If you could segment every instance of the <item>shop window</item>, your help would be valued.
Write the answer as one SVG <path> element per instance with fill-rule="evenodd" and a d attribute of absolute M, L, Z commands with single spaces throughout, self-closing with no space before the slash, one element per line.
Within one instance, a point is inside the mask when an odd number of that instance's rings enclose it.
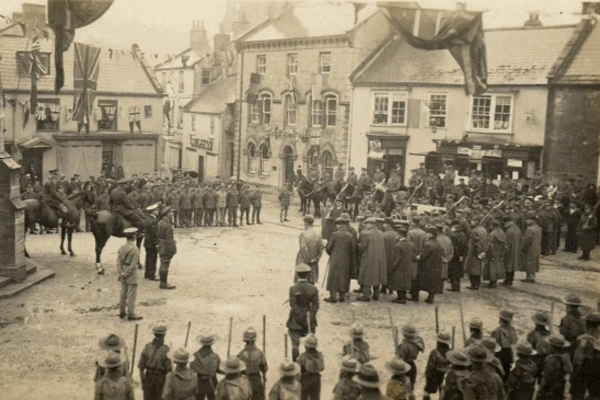
<path fill-rule="evenodd" d="M 265 144 L 262 144 L 259 149 L 260 163 L 260 174 L 264 175 L 269 173 L 268 172 L 269 148 L 269 146 Z"/>
<path fill-rule="evenodd" d="M 429 115 L 428 122 L 430 127 L 446 128 L 447 108 L 447 94 L 429 94 Z"/>
<path fill-rule="evenodd" d="M 484 96 L 473 96 L 471 107 L 471 129 L 480 131 L 499 132 L 510 132 L 512 120 L 512 109 L 513 97 L 510 95 L 503 95 L 496 94 Z"/>
<path fill-rule="evenodd" d="M 36 122 L 36 129 L 39 131 L 57 131 L 59 127 L 60 112 L 59 99 L 53 99 L 43 100 L 39 99 L 35 110 L 33 110 L 35 116 Z"/>
<path fill-rule="evenodd" d="M 375 93 L 374 96 L 372 125 L 405 125 L 406 121 L 407 104 L 406 95 L 402 93 Z"/>
<path fill-rule="evenodd" d="M 298 71 L 298 54 L 296 53 L 291 53 L 287 55 L 287 77 L 291 77 L 296 75 Z"/>
<path fill-rule="evenodd" d="M 249 142 L 247 151 L 248 161 L 248 172 L 251 173 L 256 173 L 258 169 L 258 159 L 256 150 L 256 146 L 254 143 L 250 143 Z"/>
<path fill-rule="evenodd" d="M 337 97 L 334 95 L 325 95 L 325 104 L 326 108 L 325 112 L 326 116 L 326 127 L 335 127 L 336 123 L 337 115 Z"/>
<path fill-rule="evenodd" d="M 98 102 L 99 112 L 99 117 L 97 120 L 98 126 L 98 130 L 104 130 L 117 131 L 117 112 L 118 102 L 111 100 L 99 100 Z"/>
<path fill-rule="evenodd" d="M 257 55 L 256 63 L 257 62 L 256 68 L 256 72 L 261 75 L 265 75 L 266 73 L 266 55 Z"/>
<path fill-rule="evenodd" d="M 285 119 L 286 125 L 296 125 L 297 107 L 295 95 L 294 93 L 288 93 L 286 96 L 286 112 Z"/>

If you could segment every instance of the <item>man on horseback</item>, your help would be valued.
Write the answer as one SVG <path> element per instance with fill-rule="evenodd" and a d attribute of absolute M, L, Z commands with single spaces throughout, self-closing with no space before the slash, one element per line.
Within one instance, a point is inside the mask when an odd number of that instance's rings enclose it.
<path fill-rule="evenodd" d="M 110 193 L 110 202 L 112 211 L 119 214 L 124 218 L 131 223 L 141 231 L 143 228 L 143 217 L 139 214 L 138 210 L 134 208 L 129 197 L 125 189 L 125 185 L 131 182 L 133 179 L 122 179 L 117 182 L 118 186 Z"/>
<path fill-rule="evenodd" d="M 50 180 L 44 185 L 44 191 L 43 200 L 46 205 L 55 210 L 59 218 L 63 217 L 68 211 L 66 204 L 64 199 L 59 196 L 58 191 L 58 185 L 57 181 L 59 178 L 59 173 L 57 169 L 49 171 L 50 176 Z"/>
<path fill-rule="evenodd" d="M 349 169 L 347 181 L 347 183 L 351 185 L 356 186 L 358 185 L 358 178 L 355 172 L 354 171 L 354 167 L 350 165 Z"/>

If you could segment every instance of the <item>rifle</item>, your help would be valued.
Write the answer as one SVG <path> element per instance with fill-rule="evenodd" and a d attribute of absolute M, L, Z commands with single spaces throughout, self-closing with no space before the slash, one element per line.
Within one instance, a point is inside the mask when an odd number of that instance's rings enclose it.
<path fill-rule="evenodd" d="M 436 305 L 435 310 L 435 318 L 436 334 L 439 334 L 439 321 L 438 308 Z"/>
<path fill-rule="evenodd" d="M 307 317 L 307 321 L 308 329 L 309 333 L 312 333 L 311 324 L 310 311 L 307 311 L 306 316 Z"/>
<path fill-rule="evenodd" d="M 392 315 L 390 306 L 389 308 L 388 306 L 388 311 L 391 327 L 392 335 L 394 346 L 394 354 L 396 354 L 397 356 L 399 343 L 398 342 L 398 332 L 396 328 L 393 323 Z"/>
<path fill-rule="evenodd" d="M 184 347 L 187 347 L 190 331 L 191 325 L 191 321 L 188 321 L 187 330 L 184 345 Z"/>
<path fill-rule="evenodd" d="M 455 326 L 452 326 L 452 345 L 451 349 L 454 350 L 455 346 Z"/>
<path fill-rule="evenodd" d="M 132 358 L 131 367 L 129 375 L 131 376 L 133 374 L 135 358 L 137 344 L 138 330 L 138 323 L 136 323 L 134 333 L 134 340 L 133 347 Z"/>
<path fill-rule="evenodd" d="M 325 283 L 327 279 L 327 276 L 330 265 L 330 260 L 329 258 L 327 264 L 326 268 L 322 281 L 322 288 L 323 288 Z"/>
<path fill-rule="evenodd" d="M 227 358 L 231 357 L 230 356 L 231 343 L 232 335 L 232 329 L 233 317 L 230 317 L 229 326 L 228 342 L 227 349 Z"/>
<path fill-rule="evenodd" d="M 465 342 L 466 343 L 467 340 L 465 328 L 464 317 L 462 303 L 459 303 L 460 311 L 461 324 L 463 340 L 463 346 Z"/>
<path fill-rule="evenodd" d="M 263 355 L 266 360 L 266 315 L 263 314 Z M 266 375 L 264 371 L 262 375 L 263 379 L 263 394 L 266 394 Z"/>
<path fill-rule="evenodd" d="M 423 187 L 424 182 L 421 182 L 415 189 L 413 192 L 406 201 L 407 207 L 406 205 L 405 209 L 410 207 L 410 201 L 412 198 L 420 188 L 422 185 Z"/>
<path fill-rule="evenodd" d="M 483 225 L 485 219 L 490 216 L 492 212 L 499 208 L 504 202 L 504 200 L 503 200 L 490 210 L 481 220 L 481 224 Z"/>
<path fill-rule="evenodd" d="M 453 209 L 459 204 L 467 198 L 466 196 L 462 196 L 459 200 L 452 205 L 442 217 L 442 218 L 447 216 L 450 212 Z"/>
<path fill-rule="evenodd" d="M 553 334 L 554 330 L 554 312 L 555 304 L 554 300 L 551 304 L 550 319 L 550 330 Z"/>
<path fill-rule="evenodd" d="M 288 339 L 287 341 L 288 336 L 287 333 L 284 333 L 284 355 L 287 360 L 288 356 Z"/>

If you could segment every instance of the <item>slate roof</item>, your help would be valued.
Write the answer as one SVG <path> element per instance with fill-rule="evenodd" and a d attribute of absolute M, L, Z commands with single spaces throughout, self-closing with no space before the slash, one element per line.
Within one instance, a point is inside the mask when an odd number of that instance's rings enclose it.
<path fill-rule="evenodd" d="M 192 69 L 194 64 L 198 62 L 203 60 L 206 56 L 200 56 L 194 51 L 190 48 L 189 48 L 178 54 L 173 57 L 168 58 L 164 61 L 154 66 L 154 70 L 179 69 L 184 68 L 183 58 L 187 58 L 185 65 L 187 69 Z"/>
<path fill-rule="evenodd" d="M 575 25 L 529 28 L 508 28 L 488 30 L 485 34 L 488 69 L 488 85 L 519 85 L 546 84 L 548 73 L 572 34 Z M 388 43 L 373 54 L 371 60 L 355 71 L 353 82 L 357 84 L 384 83 L 463 85 L 465 80 L 458 64 L 447 50 L 419 50 L 405 42 L 400 34 L 390 39 Z"/>
<path fill-rule="evenodd" d="M 200 96 L 193 100 L 185 106 L 185 111 L 195 113 L 222 113 L 226 108 L 228 103 L 236 102 L 238 90 L 236 76 L 231 76 L 218 80 L 208 87 L 206 89 Z"/>
<path fill-rule="evenodd" d="M 559 61 L 562 65 L 557 66 L 559 71 L 553 82 L 558 83 L 589 84 L 596 84 L 600 83 L 600 31 L 597 20 L 595 18 L 587 20 L 583 20 L 579 28 L 574 34 L 566 48 L 565 47 L 564 59 Z"/>
<path fill-rule="evenodd" d="M 141 65 L 140 61 L 133 56 L 131 50 L 102 48 L 100 55 L 99 76 L 97 90 L 99 92 L 130 93 L 155 95 L 159 93 L 153 86 Z M 0 36 L 0 53 L 2 57 L 0 68 L 2 83 L 4 90 L 14 90 L 18 88 L 22 90 L 29 90 L 31 86 L 30 77 L 19 78 L 16 65 L 16 52 L 29 50 L 30 44 L 27 37 Z M 65 84 L 61 91 L 73 90 L 74 47 L 72 44 L 68 51 L 64 53 Z M 55 72 L 54 61 L 54 54 L 51 58 L 50 74 L 42 77 L 38 80 L 38 91 L 54 91 Z M 54 47 L 52 39 L 41 42 L 41 51 L 53 53 Z"/>
<path fill-rule="evenodd" d="M 356 22 L 354 7 L 351 3 L 332 4 L 334 2 L 326 2 L 317 4 L 312 3 L 297 4 L 289 11 L 278 18 L 264 23 L 242 35 L 236 40 L 245 42 L 260 41 L 271 41 L 300 38 L 334 36 L 346 34 L 362 22 L 380 10 L 374 5 L 368 5 L 359 12 Z"/>

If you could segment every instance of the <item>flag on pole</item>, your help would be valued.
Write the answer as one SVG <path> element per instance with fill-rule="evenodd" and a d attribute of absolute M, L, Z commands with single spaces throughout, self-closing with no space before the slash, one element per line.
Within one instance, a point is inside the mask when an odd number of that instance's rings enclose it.
<path fill-rule="evenodd" d="M 97 88 L 97 84 L 99 73 L 99 62 L 100 48 L 79 43 L 74 43 L 74 81 L 73 85 L 75 90 L 73 112 L 73 121 L 78 121 L 79 123 L 88 124 L 90 120 L 91 115 Z"/>
<path fill-rule="evenodd" d="M 37 105 L 37 81 L 41 75 L 45 75 L 49 73 L 42 61 L 40 52 L 41 48 L 41 41 L 43 38 L 48 39 L 48 33 L 44 30 L 39 30 L 36 25 L 34 29 L 32 38 L 30 66 L 31 86 L 31 96 L 30 101 L 32 109 L 35 109 Z"/>

